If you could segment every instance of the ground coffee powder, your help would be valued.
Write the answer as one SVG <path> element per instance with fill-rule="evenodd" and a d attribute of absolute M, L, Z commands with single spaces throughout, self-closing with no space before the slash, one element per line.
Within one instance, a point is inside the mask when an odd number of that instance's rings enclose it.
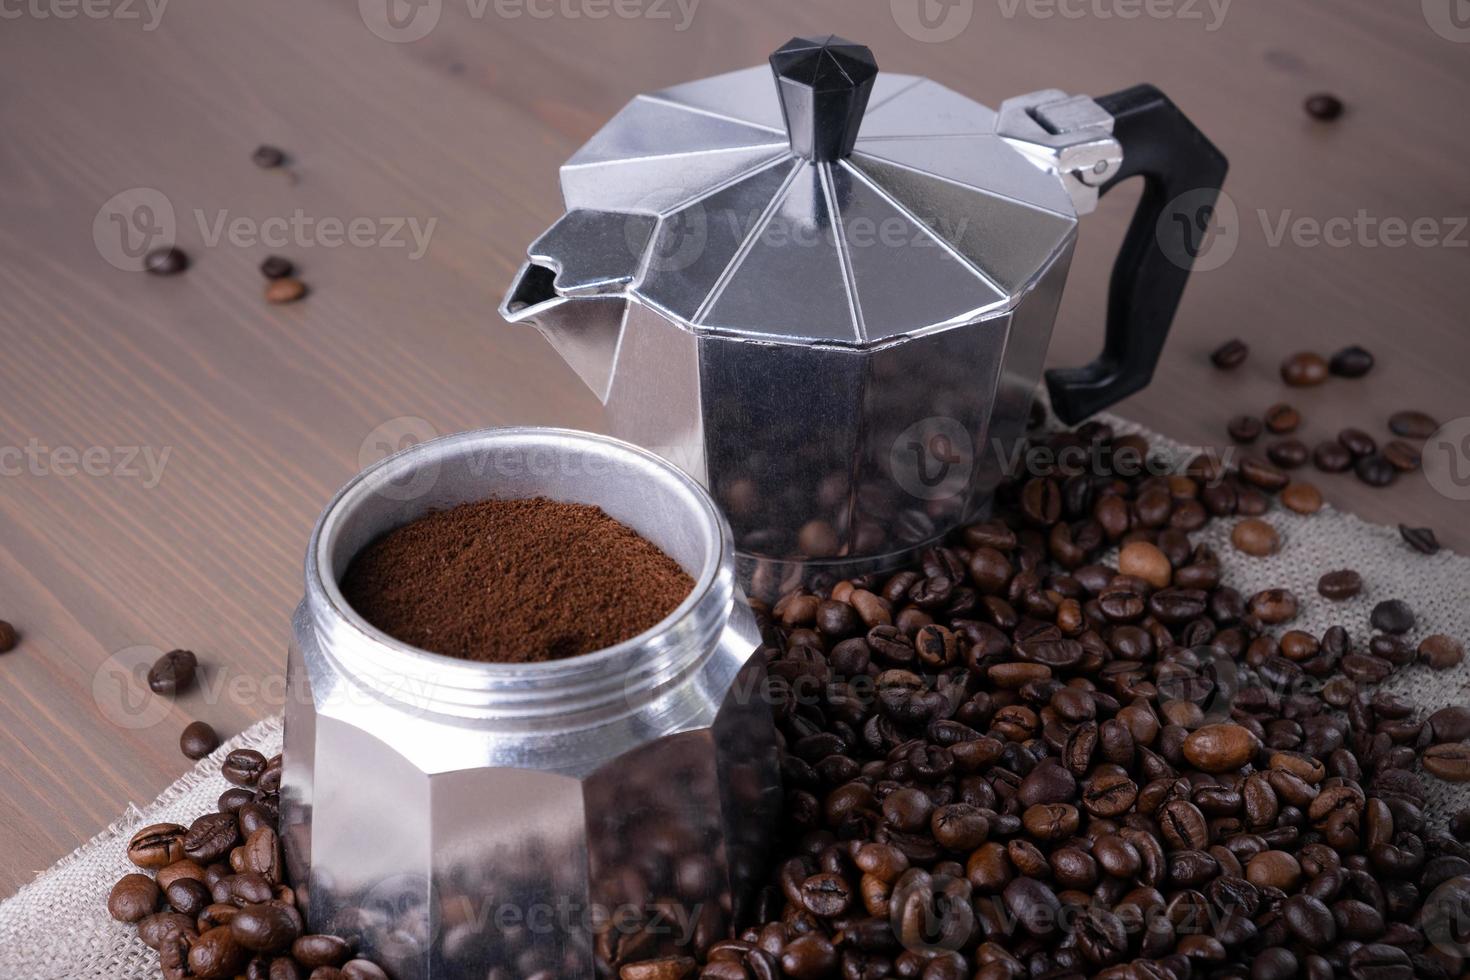
<path fill-rule="evenodd" d="M 505 663 L 540 662 L 579 655 L 611 646 L 647 630 L 669 614 L 692 590 L 693 580 L 660 549 L 597 507 L 538 498 L 474 502 L 434 512 L 382 536 L 355 557 L 340 585 L 348 603 L 372 625 L 401 641 L 429 651 L 470 660 Z"/>

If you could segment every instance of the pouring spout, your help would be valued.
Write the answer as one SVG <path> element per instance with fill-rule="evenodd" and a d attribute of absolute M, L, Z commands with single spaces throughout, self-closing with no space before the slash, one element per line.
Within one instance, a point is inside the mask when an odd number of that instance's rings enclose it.
<path fill-rule="evenodd" d="M 627 305 L 623 295 L 598 295 L 566 296 L 559 293 L 555 285 L 557 271 L 547 266 L 529 262 L 522 267 L 500 307 L 499 313 L 508 322 L 534 326 L 602 402 L 606 404 Z"/>

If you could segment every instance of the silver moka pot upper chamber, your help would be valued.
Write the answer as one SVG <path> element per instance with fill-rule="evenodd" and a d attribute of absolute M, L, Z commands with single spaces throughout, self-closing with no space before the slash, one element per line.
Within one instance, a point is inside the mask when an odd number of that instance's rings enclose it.
<path fill-rule="evenodd" d="M 1007 101 L 997 112 L 925 77 L 880 73 L 868 48 L 829 37 L 792 40 L 760 66 L 636 97 L 562 167 L 566 214 L 536 241 L 500 309 L 506 320 L 534 324 L 606 404 L 612 433 L 668 457 L 711 489 L 733 525 L 743 578 L 756 594 L 768 594 L 822 571 L 838 577 L 893 565 L 984 511 L 1013 444 L 1023 435 L 1075 244 L 1078 216 L 1094 210 L 1099 195 L 1129 176 L 1143 176 L 1147 188 L 1114 272 L 1103 352 L 1091 365 L 1046 374 L 1053 407 L 1065 421 L 1077 421 L 1148 384 L 1226 171 L 1226 160 L 1163 94 L 1147 85 L 1097 99 L 1047 90 Z"/>

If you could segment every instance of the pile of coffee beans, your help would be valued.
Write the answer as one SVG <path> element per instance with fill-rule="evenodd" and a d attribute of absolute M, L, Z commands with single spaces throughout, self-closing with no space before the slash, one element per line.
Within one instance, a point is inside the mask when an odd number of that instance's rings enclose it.
<path fill-rule="evenodd" d="M 907 569 L 795 591 L 758 610 L 783 756 L 786 837 L 752 924 L 735 937 L 651 962 L 620 965 L 622 980 L 738 980 L 899 977 L 944 980 L 1099 977 L 1121 980 L 1457 977 L 1468 967 L 1458 947 L 1470 894 L 1470 811 L 1439 827 L 1426 818 L 1426 777 L 1470 780 L 1470 707 L 1450 707 L 1423 719 L 1413 704 L 1376 686 L 1415 658 L 1436 667 L 1460 662 L 1464 650 L 1449 636 L 1410 643 L 1414 612 L 1404 601 L 1378 605 L 1370 638 L 1336 625 L 1319 635 L 1291 628 L 1304 600 L 1279 587 L 1247 596 L 1232 588 L 1219 554 L 1189 538 L 1206 523 L 1268 508 L 1259 480 L 1200 458 L 1183 475 L 1130 477 L 1046 470 L 1001 488 L 995 520 L 969 527 Z M 1093 424 L 1049 438 L 1056 459 L 1068 445 L 1148 452 L 1143 440 Z M 1326 574 L 1319 591 L 1341 599 L 1363 588 L 1355 571 Z M 1121 568 L 1102 562 L 1118 546 Z"/>
<path fill-rule="evenodd" d="M 237 749 L 226 756 L 221 773 L 230 786 L 219 798 L 217 811 L 201 815 L 188 826 L 163 822 L 138 829 L 127 845 L 127 857 L 140 870 L 123 876 L 108 894 L 107 911 L 117 921 L 135 924 L 141 941 L 159 952 L 161 974 L 166 980 L 244 978 L 248 980 L 386 980 L 387 974 L 372 962 L 356 957 L 349 942 L 335 936 L 306 933 L 293 889 L 285 883 L 278 827 L 281 760 L 250 749 Z"/>

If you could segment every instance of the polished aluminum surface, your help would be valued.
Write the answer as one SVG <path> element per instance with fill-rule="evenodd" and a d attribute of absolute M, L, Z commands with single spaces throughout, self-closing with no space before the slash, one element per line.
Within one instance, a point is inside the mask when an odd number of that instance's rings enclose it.
<path fill-rule="evenodd" d="M 561 173 L 567 213 L 535 243 L 500 312 L 507 320 L 536 326 L 607 405 L 610 430 L 677 463 L 711 489 L 734 527 L 742 583 L 760 596 L 819 575 L 831 578 L 897 565 L 958 525 L 981 514 L 1025 425 L 1075 244 L 1078 215 L 1095 207 L 1098 186 L 1122 160 L 1109 117 L 1090 99 L 1050 90 L 1008 101 L 1000 114 L 933 81 L 909 75 L 878 74 L 852 155 L 832 162 L 808 162 L 790 149 L 773 72 L 763 65 L 637 97 L 566 163 Z"/>
<path fill-rule="evenodd" d="M 352 935 L 399 980 L 471 976 L 528 976 L 541 968 L 566 978 L 616 975 L 612 963 L 633 944 L 679 949 L 699 930 L 721 929 L 736 916 L 758 870 L 780 789 L 756 626 L 735 580 L 730 532 L 707 493 L 685 474 L 641 449 L 603 437 L 560 430 L 504 429 L 462 434 L 413 447 L 365 471 L 339 493 L 318 522 L 307 556 L 306 595 L 295 616 L 287 670 L 294 696 L 287 705 L 283 816 L 287 861 L 314 928 Z M 659 545 L 697 580 L 694 591 L 667 619 L 638 637 L 603 651 L 550 663 L 519 665 L 471 663 L 414 649 L 374 630 L 347 605 L 336 584 L 351 558 L 370 540 L 429 511 L 489 496 L 539 496 L 595 504 Z"/>

